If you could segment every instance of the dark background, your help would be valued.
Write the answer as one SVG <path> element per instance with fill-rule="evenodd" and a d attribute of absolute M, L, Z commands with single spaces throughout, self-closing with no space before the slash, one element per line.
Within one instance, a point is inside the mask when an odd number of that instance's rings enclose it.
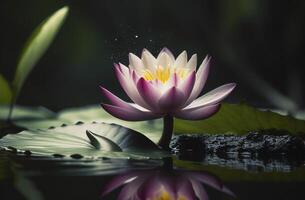
<path fill-rule="evenodd" d="M 305 14 L 305 1 L 297 0 L 284 1 L 258 0 L 144 0 L 63 1 L 47 0 L 29 0 L 25 1 L 9 0 L 1 0 L 0 5 L 0 70 L 8 79 L 12 79 L 19 52 L 30 33 L 40 22 L 58 9 L 66 5 L 70 5 L 70 13 L 63 27 L 48 51 L 40 61 L 27 80 L 17 103 L 25 105 L 42 105 L 54 110 L 62 109 L 68 107 L 99 103 L 102 99 L 97 86 L 102 84 L 121 96 L 125 95 L 114 77 L 112 62 L 120 62 L 127 64 L 128 52 L 140 53 L 143 48 L 147 48 L 156 55 L 161 48 L 165 46 L 171 49 L 175 55 L 186 49 L 190 54 L 197 53 L 200 63 L 207 53 L 213 57 L 212 68 L 205 91 L 229 82 L 237 82 L 238 86 L 235 91 L 226 101 L 237 102 L 245 101 L 250 104 L 265 107 L 274 107 L 293 111 L 304 108 L 304 82 Z"/>

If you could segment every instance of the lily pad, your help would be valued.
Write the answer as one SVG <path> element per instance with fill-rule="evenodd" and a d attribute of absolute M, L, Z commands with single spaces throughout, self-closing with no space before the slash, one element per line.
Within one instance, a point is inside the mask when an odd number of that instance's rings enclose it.
<path fill-rule="evenodd" d="M 18 134 L 11 134 L 7 135 L 0 140 L 0 147 L 4 147 L 7 149 L 15 150 L 34 155 L 55 155 L 69 156 L 73 158 L 91 157 L 95 158 L 100 157 L 126 158 L 130 157 L 137 158 L 142 158 L 161 157 L 165 155 L 153 142 L 143 135 L 135 131 L 115 124 L 97 123 L 87 123 L 85 124 L 80 122 L 74 125 L 63 125 L 60 127 L 55 128 L 51 127 L 49 129 L 41 130 L 32 130 L 24 131 Z"/>
<path fill-rule="evenodd" d="M 175 125 L 174 129 L 176 134 L 184 133 L 193 134 L 226 134 L 224 133 L 239 135 L 247 134 L 252 131 L 267 130 L 271 129 L 276 130 L 285 130 L 296 135 L 304 135 L 305 131 L 305 121 L 294 118 L 291 116 L 279 114 L 268 110 L 262 110 L 243 104 L 228 104 L 224 103 L 217 114 L 208 119 L 199 121 L 188 121 L 175 119 Z M 137 122 L 129 122 L 117 119 L 107 113 L 98 105 L 93 105 L 77 108 L 71 108 L 63 110 L 57 114 L 42 108 L 36 109 L 17 106 L 13 114 L 13 120 L 16 125 L 29 129 L 46 128 L 50 126 L 60 126 L 62 123 L 71 124 L 81 121 L 86 122 L 92 122 L 92 121 L 118 124 L 142 133 L 155 142 L 159 140 L 162 129 L 163 123 L 161 119 L 157 120 Z M 8 108 L 3 105 L 0 109 L 0 121 L 5 119 L 5 114 L 1 114 L 7 112 Z M 33 118 L 30 120 L 25 118 Z"/>
<path fill-rule="evenodd" d="M 41 107 L 30 107 L 16 106 L 13 112 L 12 119 L 14 123 L 18 126 L 28 129 L 43 129 L 52 126 L 56 127 L 62 125 L 63 123 L 68 124 L 73 124 L 79 121 L 86 122 L 90 123 L 94 121 L 97 122 L 112 123 L 120 125 L 134 130 L 140 132 L 145 135 L 151 140 L 156 143 L 159 139 L 161 135 L 162 131 L 162 120 L 157 120 L 137 122 L 129 122 L 118 119 L 105 112 L 99 105 L 94 105 L 90 106 L 86 106 L 79 108 L 72 108 L 66 109 L 62 111 L 57 114 L 52 112 L 45 108 Z M 6 106 L 0 106 L 0 120 L 5 121 L 7 116 L 5 113 L 8 113 L 10 107 Z"/>
<path fill-rule="evenodd" d="M 118 124 L 125 127 L 135 130 L 147 136 L 151 140 L 156 143 L 160 139 L 162 131 L 163 123 L 161 119 L 157 120 L 146 121 L 136 122 L 130 122 L 118 119 L 112 116 L 103 110 L 100 105 L 91 105 L 93 106 L 88 106 L 80 108 L 74 108 L 66 109 L 58 113 L 58 119 L 70 123 L 76 123 L 77 121 L 90 122 L 94 121 L 99 122 L 111 123 Z"/>
<path fill-rule="evenodd" d="M 197 134 L 222 134 L 227 133 L 241 135 L 246 134 L 252 131 L 265 130 L 271 129 L 278 130 L 284 130 L 288 131 L 292 134 L 305 134 L 305 121 L 293 117 L 288 115 L 283 115 L 267 110 L 258 109 L 245 104 L 233 104 L 223 103 L 219 112 L 210 118 L 198 121 L 190 121 L 175 119 L 175 125 L 174 129 L 176 134 L 184 133 Z M 156 142 L 160 138 L 160 134 L 162 131 L 162 120 L 156 120 L 140 122 L 128 122 L 114 118 L 100 108 L 98 105 L 82 108 L 75 108 L 64 110 L 59 113 L 59 120 L 75 122 L 78 120 L 91 121 L 93 120 L 119 124 L 138 131 L 145 134 L 149 134 L 149 138 Z"/>
<path fill-rule="evenodd" d="M 252 131 L 267 130 L 273 129 L 274 130 L 284 130 L 288 131 L 292 134 L 297 135 L 305 135 L 305 121 L 294 118 L 288 115 L 285 116 L 268 110 L 262 110 L 249 106 L 245 104 L 222 104 L 220 111 L 212 117 L 205 120 L 195 121 L 175 120 L 175 133 L 180 134 L 178 133 L 215 134 L 222 134 L 227 133 L 241 135 L 246 134 Z"/>
<path fill-rule="evenodd" d="M 287 115 L 283 115 L 267 110 L 258 109 L 245 104 L 231 104 L 223 103 L 219 112 L 210 118 L 198 121 L 190 121 L 175 119 L 175 125 L 174 129 L 176 134 L 184 133 L 203 134 L 222 134 L 227 133 L 241 135 L 246 134 L 252 131 L 265 130 L 271 129 L 278 130 L 284 130 L 288 131 L 292 134 L 305 134 L 305 121 L 303 120 L 297 119 Z M 83 108 L 69 109 L 63 111 L 59 113 L 59 120 L 75 122 L 78 120 L 90 121 L 95 120 L 110 123 L 116 123 L 138 131 L 145 134 L 155 142 L 160 138 L 160 134 L 162 131 L 162 120 L 157 120 L 141 122 L 128 122 L 114 118 L 103 110 L 98 105 Z"/>

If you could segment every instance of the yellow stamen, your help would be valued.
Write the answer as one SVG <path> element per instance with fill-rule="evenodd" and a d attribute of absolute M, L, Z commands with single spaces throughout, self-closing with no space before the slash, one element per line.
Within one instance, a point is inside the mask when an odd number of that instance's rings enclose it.
<path fill-rule="evenodd" d="M 144 71 L 143 78 L 148 81 L 158 80 L 164 84 L 168 81 L 173 73 L 177 73 L 178 76 L 182 79 L 183 79 L 188 75 L 189 71 L 189 70 L 182 68 L 176 69 L 175 66 L 171 72 L 170 66 L 164 67 L 160 65 L 160 66 L 156 67 L 158 68 L 154 71 L 152 71 L 148 69 Z"/>
<path fill-rule="evenodd" d="M 151 81 L 155 79 L 154 75 L 150 70 L 146 70 L 143 77 L 144 77 L 145 80 L 150 81 Z"/>
<path fill-rule="evenodd" d="M 187 198 L 183 195 L 179 195 L 178 200 L 187 200 Z"/>
<path fill-rule="evenodd" d="M 169 193 L 163 188 L 162 188 L 159 194 L 152 199 L 153 200 L 172 200 L 172 199 Z"/>

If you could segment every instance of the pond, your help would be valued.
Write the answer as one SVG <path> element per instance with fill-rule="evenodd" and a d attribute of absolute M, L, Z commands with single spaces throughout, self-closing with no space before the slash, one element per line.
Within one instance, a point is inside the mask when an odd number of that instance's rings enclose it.
<path fill-rule="evenodd" d="M 198 182 L 203 189 L 202 198 L 217 199 L 297 199 L 303 195 L 303 189 L 305 181 L 304 152 L 304 142 L 302 138 L 283 133 L 279 135 L 262 133 L 251 133 L 245 136 L 225 135 L 194 135 L 186 134 L 174 136 L 170 144 L 171 152 L 159 152 L 147 143 L 142 137 L 138 138 L 137 132 L 124 128 L 119 128 L 115 125 L 110 125 L 98 122 L 100 118 L 109 123 L 115 122 L 140 131 L 156 142 L 160 136 L 160 120 L 155 121 L 136 123 L 125 122 L 109 117 L 95 106 L 65 110 L 61 112 L 62 117 L 48 119 L 42 118 L 26 119 L 27 113 L 28 108 L 17 107 L 13 116 L 17 117 L 15 123 L 20 125 L 41 128 L 36 131 L 24 131 L 18 134 L 8 134 L 1 139 L 0 143 L 3 148 L 1 152 L 0 166 L 1 194 L 4 199 L 117 199 L 119 195 L 126 197 L 133 194 L 142 195 L 148 193 L 147 187 L 153 187 L 155 199 L 166 199 L 172 193 L 165 191 L 180 190 L 176 184 L 190 183 L 187 178 L 202 177 Z M 97 149 L 92 143 L 92 136 L 98 139 L 98 135 L 103 135 L 113 139 L 126 152 L 113 152 Z M 118 131 L 122 137 L 133 137 L 132 142 L 121 143 L 119 138 L 113 137 Z M 153 180 L 157 181 L 156 186 L 168 185 L 173 186 L 167 188 L 160 192 L 160 188 L 154 187 L 154 183 L 148 183 Z M 107 189 L 113 184 L 113 180 L 121 184 L 104 194 Z M 147 150 L 137 151 L 138 144 L 133 141 L 140 141 L 140 148 L 144 143 Z M 44 124 L 53 125 L 48 129 L 43 130 Z M 91 130 L 93 135 L 89 136 L 86 130 Z M 133 180 L 136 176 L 140 181 Z M 133 147 L 130 151 L 129 144 Z M 268 145 L 262 147 L 262 143 Z M 128 185 L 135 189 L 131 190 Z M 35 114 L 39 114 L 38 109 Z M 66 124 L 62 125 L 63 120 Z M 250 149 L 247 145 L 251 145 Z"/>
<path fill-rule="evenodd" d="M 155 199 L 165 199 L 171 195 L 170 191 L 181 191 L 175 184 L 191 183 L 188 178 L 203 177 L 198 181 L 203 190 L 201 197 L 205 199 L 208 195 L 210 199 L 291 199 L 297 199 L 303 195 L 303 189 L 305 181 L 304 152 L 304 140 L 302 136 L 291 135 L 286 131 L 269 130 L 252 132 L 241 136 L 229 134 L 181 134 L 181 130 L 177 127 L 177 134 L 172 138 L 170 146 L 171 152 L 156 150 L 153 142 L 157 142 L 162 131 L 162 121 L 158 120 L 141 122 L 128 122 L 114 118 L 102 111 L 98 105 L 93 105 L 80 108 L 72 108 L 61 111 L 55 114 L 44 108 L 15 106 L 12 116 L 15 125 L 2 130 L 3 137 L 0 141 L 2 147 L 0 165 L 1 194 L 4 199 L 117 199 L 120 194 L 124 196 L 133 194 L 142 195 L 149 193 Z M 125 183 L 103 195 L 105 191 L 117 177 L 123 177 L 121 181 Z M 9 108 L 1 107 L 5 117 Z M 152 194 L 148 192 L 147 187 L 157 192 Z M 111 139 L 115 144 L 109 143 L 103 137 Z M 195 191 L 193 184 L 187 191 Z M 163 184 L 167 184 L 169 188 L 161 189 Z M 6 134 L 14 130 L 20 133 Z M 128 184 L 136 189 L 128 190 Z M 197 128 L 198 124 L 192 124 L 193 128 Z M 158 183 L 149 183 L 150 179 Z M 129 179 L 123 179 L 127 174 Z"/>
<path fill-rule="evenodd" d="M 1 199 L 116 199 L 120 192 L 124 186 L 118 188 L 106 195 L 101 196 L 114 177 L 122 177 L 127 174 L 131 174 L 136 171 L 145 175 L 151 174 L 148 180 L 156 178 L 161 181 L 163 176 L 177 176 L 185 173 L 196 172 L 205 178 L 204 189 L 207 193 L 210 199 L 234 199 L 220 189 L 214 186 L 215 182 L 208 177 L 211 176 L 215 178 L 216 182 L 230 189 L 238 199 L 299 199 L 303 194 L 305 171 L 303 161 L 300 167 L 269 160 L 269 163 L 259 162 L 256 160 L 238 160 L 222 159 L 223 164 L 209 164 L 203 160 L 202 162 L 180 160 L 175 156 L 163 160 L 109 159 L 104 158 L 96 160 L 88 159 L 36 157 L 21 155 L 17 156 L 13 153 L 1 153 L 0 173 L 1 183 Z M 133 187 L 140 187 L 139 191 L 144 190 L 141 186 L 145 183 L 141 182 L 133 184 Z M 156 176 L 154 173 L 162 171 L 163 175 Z M 174 181 L 184 182 L 183 178 Z M 173 173 L 178 173 L 175 175 L 169 175 Z M 270 163 L 273 163 L 271 168 Z M 132 183 L 128 182 L 127 185 Z"/>

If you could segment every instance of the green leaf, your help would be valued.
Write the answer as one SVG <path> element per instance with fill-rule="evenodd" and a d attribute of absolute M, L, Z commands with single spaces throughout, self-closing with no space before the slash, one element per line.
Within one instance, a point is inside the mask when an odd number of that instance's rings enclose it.
<path fill-rule="evenodd" d="M 180 134 L 180 133 L 201 134 L 222 134 L 227 133 L 236 134 L 240 135 L 248 133 L 252 131 L 273 129 L 282 130 L 286 130 L 293 134 L 305 134 L 305 121 L 296 119 L 290 116 L 285 116 L 266 110 L 260 110 L 250 106 L 243 104 L 223 104 L 219 112 L 210 118 L 203 120 L 197 121 L 175 120 L 175 133 Z"/>
<path fill-rule="evenodd" d="M 156 143 L 160 139 L 162 131 L 162 120 L 143 121 L 139 122 L 130 122 L 118 119 L 112 116 L 103 110 L 100 105 L 93 105 L 91 106 L 87 106 L 78 108 L 74 108 L 66 109 L 58 113 L 58 119 L 64 122 L 71 123 L 75 123 L 79 121 L 86 122 L 90 122 L 94 121 L 99 122 L 112 123 L 120 125 L 137 131 L 145 135 L 149 138 Z"/>
<path fill-rule="evenodd" d="M 195 121 L 188 121 L 175 119 L 175 133 L 178 134 L 182 133 L 213 134 L 217 134 L 230 133 L 239 135 L 249 133 L 250 131 L 271 129 L 286 130 L 293 134 L 305 134 L 305 121 L 303 120 L 296 119 L 290 116 L 286 116 L 266 110 L 262 110 L 243 104 L 227 104 L 225 103 L 217 114 L 205 120 Z M 89 107 L 66 109 L 59 113 L 59 117 L 61 120 L 70 121 L 74 123 L 78 121 L 100 121 L 119 124 L 138 131 L 145 134 L 155 142 L 159 140 L 163 125 L 162 120 L 158 120 L 139 122 L 128 122 L 114 118 L 103 110 L 98 105 Z"/>
<path fill-rule="evenodd" d="M 241 104 L 223 104 L 220 111 L 209 119 L 198 121 L 187 121 L 175 119 L 175 134 L 185 133 L 206 134 L 220 134 L 229 133 L 241 135 L 255 130 L 278 129 L 286 130 L 293 134 L 304 134 L 305 128 L 305 121 L 282 115 L 269 111 L 263 111 L 247 105 Z M 55 117 L 55 114 L 48 115 L 45 109 L 32 110 L 33 108 L 27 109 L 23 107 L 17 107 L 13 114 L 14 123 L 18 125 L 29 129 L 42 128 L 46 128 L 50 126 L 60 126 L 62 123 L 71 124 L 75 123 L 79 121 L 86 122 L 92 122 L 92 121 L 118 124 L 142 133 L 155 142 L 158 141 L 162 132 L 162 120 L 158 120 L 138 122 L 129 122 L 117 119 L 107 113 L 98 105 L 77 108 L 66 109 L 60 112 Z M 25 115 L 31 116 L 36 113 L 41 116 L 31 120 L 28 120 L 23 119 Z M 5 109 L 0 107 L 0 119 L 7 119 L 3 116 Z"/>
<path fill-rule="evenodd" d="M 138 122 L 129 122 L 117 119 L 104 111 L 99 105 L 94 105 L 90 106 L 86 106 L 78 108 L 72 108 L 66 109 L 56 114 L 43 107 L 30 107 L 16 106 L 13 112 L 12 121 L 18 126 L 28 129 L 40 129 L 47 128 L 51 126 L 57 127 L 63 124 L 73 124 L 80 121 L 90 123 L 94 121 L 99 122 L 111 123 L 118 124 L 125 127 L 138 131 L 145 135 L 153 141 L 156 142 L 158 141 L 161 135 L 162 129 L 162 121 L 158 120 Z M 9 110 L 9 106 L 0 106 L 0 120 L 5 121 Z"/>
<path fill-rule="evenodd" d="M 250 131 L 271 129 L 286 130 L 293 134 L 305 134 L 305 121 L 303 120 L 296 119 L 290 116 L 286 116 L 266 110 L 262 110 L 243 104 L 231 104 L 223 103 L 219 112 L 210 118 L 198 121 L 188 121 L 175 119 L 175 133 L 178 134 L 182 133 L 211 134 L 217 134 L 230 133 L 239 135 L 249 133 Z M 100 121 L 119 124 L 138 131 L 145 134 L 155 142 L 157 142 L 162 131 L 162 120 L 158 120 L 139 122 L 129 122 L 117 119 L 113 117 L 100 108 L 99 105 L 81 108 L 73 108 L 64 110 L 59 113 L 59 117 L 61 120 L 70 121 L 74 123 L 78 121 Z"/>
<path fill-rule="evenodd" d="M 95 147 L 96 149 L 101 150 L 108 151 L 112 151 L 121 152 L 122 150 L 119 145 L 118 145 L 111 140 L 103 136 L 96 134 L 89 130 L 86 130 L 87 137 L 89 138 L 91 145 Z"/>
<path fill-rule="evenodd" d="M 32 130 L 24 131 L 18 134 L 10 134 L 3 137 L 0 141 L 0 147 L 13 147 L 21 151 L 30 151 L 34 154 L 41 155 L 47 155 L 60 154 L 65 156 L 78 155 L 86 157 L 97 157 L 126 158 L 131 157 L 140 159 L 154 157 L 159 158 L 163 155 L 167 155 L 160 150 L 153 142 L 143 135 L 135 131 L 115 124 L 97 123 L 78 123 L 74 125 L 63 125 L 60 127 L 46 129 Z"/>
<path fill-rule="evenodd" d="M 42 22 L 36 29 L 29 38 L 24 47 L 19 60 L 17 66 L 13 82 L 13 94 L 14 98 L 13 101 L 15 101 L 24 82 L 30 72 L 38 61 L 43 55 L 51 44 L 64 21 L 68 12 L 68 7 L 64 7 L 56 12 L 51 16 Z"/>
<path fill-rule="evenodd" d="M 42 120 L 51 119 L 56 119 L 57 115 L 53 112 L 43 107 L 31 107 L 19 106 L 15 106 L 15 108 L 12 113 L 12 117 L 11 119 L 16 122 L 21 121 L 25 123 L 28 121 Z M 10 108 L 9 107 L 9 106 L 0 105 L 0 121 L 5 121 Z M 28 128 L 30 127 L 27 127 L 23 126 L 23 127 Z"/>
<path fill-rule="evenodd" d="M 11 89 L 7 80 L 0 74 L 0 105 L 3 104 L 9 104 L 11 101 L 12 96 Z"/>

